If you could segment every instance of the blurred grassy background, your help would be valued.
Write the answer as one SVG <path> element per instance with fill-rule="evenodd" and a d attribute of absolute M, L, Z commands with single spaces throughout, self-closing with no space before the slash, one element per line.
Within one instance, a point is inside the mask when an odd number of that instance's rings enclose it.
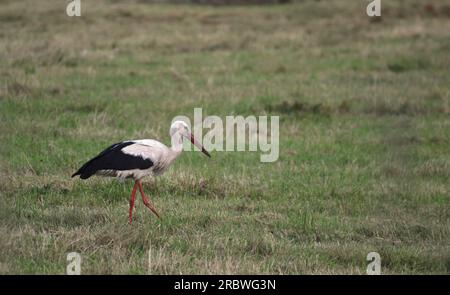
<path fill-rule="evenodd" d="M 450 173 L 450 66 L 450 6 L 447 1 L 382 1 L 382 18 L 372 19 L 365 14 L 367 1 L 295 1 L 281 5 L 232 5 L 228 6 L 148 4 L 153 1 L 82 1 L 82 17 L 68 17 L 65 12 L 66 1 L 0 1 L 0 273 L 65 273 L 67 252 L 76 251 L 82 254 L 82 273 L 147 274 L 147 250 L 152 247 L 153 273 L 188 274 L 207 273 L 354 274 L 365 273 L 367 252 L 380 252 L 383 273 L 450 273 L 449 177 Z M 280 115 L 280 159 L 274 163 L 259 163 L 259 153 L 216 152 L 210 161 L 195 153 L 184 153 L 162 178 L 145 182 L 145 189 L 164 218 L 159 221 L 138 201 L 133 226 L 127 224 L 128 199 L 132 184 L 95 177 L 86 182 L 69 178 L 76 168 L 111 143 L 134 138 L 157 138 L 169 145 L 168 127 L 174 115 L 192 116 L 194 107 L 203 107 L 203 115 Z"/>

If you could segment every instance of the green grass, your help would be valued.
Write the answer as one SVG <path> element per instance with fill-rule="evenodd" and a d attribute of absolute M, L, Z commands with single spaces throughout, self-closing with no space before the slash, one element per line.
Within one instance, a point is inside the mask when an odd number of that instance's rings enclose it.
<path fill-rule="evenodd" d="M 70 18 L 65 15 L 65 1 L 0 1 L 0 273 L 65 273 L 67 252 L 76 251 L 82 255 L 82 273 L 147 274 L 147 249 L 151 248 L 153 274 L 245 274 L 249 273 L 302 274 L 365 274 L 367 253 L 380 252 L 384 274 L 450 274 L 450 58 L 449 6 L 443 1 L 435 1 L 433 12 L 424 8 L 420 1 L 383 1 L 381 21 L 372 21 L 365 13 L 364 1 L 299 1 L 288 5 L 219 7 L 175 5 L 151 5 L 138 1 L 128 4 L 117 1 L 82 1 L 82 17 Z M 194 107 L 203 107 L 203 115 L 280 115 L 280 159 L 273 163 L 260 163 L 258 152 L 213 152 L 211 161 L 194 152 L 184 152 L 166 174 L 156 180 L 147 180 L 143 186 L 164 218 L 158 220 L 138 201 L 132 226 L 127 224 L 128 197 L 133 183 L 101 178 L 71 179 L 70 175 L 84 162 L 115 141 L 138 138 L 157 138 L 169 145 L 168 126 L 175 115 L 193 116 Z"/>

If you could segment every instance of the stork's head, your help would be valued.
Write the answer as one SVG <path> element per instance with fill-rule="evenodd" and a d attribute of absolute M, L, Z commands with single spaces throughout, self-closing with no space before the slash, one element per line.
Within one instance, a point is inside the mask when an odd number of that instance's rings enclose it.
<path fill-rule="evenodd" d="M 179 120 L 174 122 L 173 122 L 170 128 L 170 134 L 171 138 L 178 137 L 181 139 L 187 139 L 191 141 L 191 143 L 198 147 L 206 156 L 211 157 L 210 155 L 200 143 L 196 140 L 191 132 L 189 126 L 183 121 Z"/>

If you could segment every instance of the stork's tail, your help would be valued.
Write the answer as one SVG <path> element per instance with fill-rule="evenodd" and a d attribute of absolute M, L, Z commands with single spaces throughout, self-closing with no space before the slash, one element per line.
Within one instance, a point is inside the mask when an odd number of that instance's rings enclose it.
<path fill-rule="evenodd" d="M 95 174 L 96 170 L 95 168 L 94 170 L 91 164 L 91 161 L 90 161 L 86 163 L 80 168 L 71 176 L 72 178 L 78 175 L 80 175 L 81 180 L 82 179 L 86 179 L 90 177 Z"/>

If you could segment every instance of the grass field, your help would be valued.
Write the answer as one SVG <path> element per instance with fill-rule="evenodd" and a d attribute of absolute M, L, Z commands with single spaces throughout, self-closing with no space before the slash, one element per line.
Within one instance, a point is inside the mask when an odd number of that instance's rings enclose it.
<path fill-rule="evenodd" d="M 366 255 L 373 250 L 381 254 L 382 274 L 450 274 L 450 5 L 445 1 L 430 1 L 433 5 L 423 6 L 423 1 L 382 1 L 382 18 L 374 21 L 365 14 L 366 1 L 301 1 L 284 5 L 256 6 L 149 5 L 142 1 L 82 1 L 82 16 L 70 18 L 65 13 L 66 1 L 0 1 L 0 274 L 65 274 L 67 253 L 75 251 L 82 255 L 82 274 L 330 274 L 366 274 Z M 175 115 L 193 116 L 194 107 L 203 107 L 203 115 L 280 115 L 280 159 L 273 163 L 259 163 L 260 152 L 213 152 L 210 161 L 199 153 L 185 152 L 161 178 L 145 180 L 144 188 L 164 218 L 158 220 L 138 201 L 132 226 L 127 224 L 128 200 L 132 182 L 122 183 L 110 178 L 73 179 L 69 176 L 82 164 L 111 143 L 127 139 L 156 138 L 170 145 L 168 128 Z M 147 258 L 150 247 L 152 266 L 149 272 Z"/>

